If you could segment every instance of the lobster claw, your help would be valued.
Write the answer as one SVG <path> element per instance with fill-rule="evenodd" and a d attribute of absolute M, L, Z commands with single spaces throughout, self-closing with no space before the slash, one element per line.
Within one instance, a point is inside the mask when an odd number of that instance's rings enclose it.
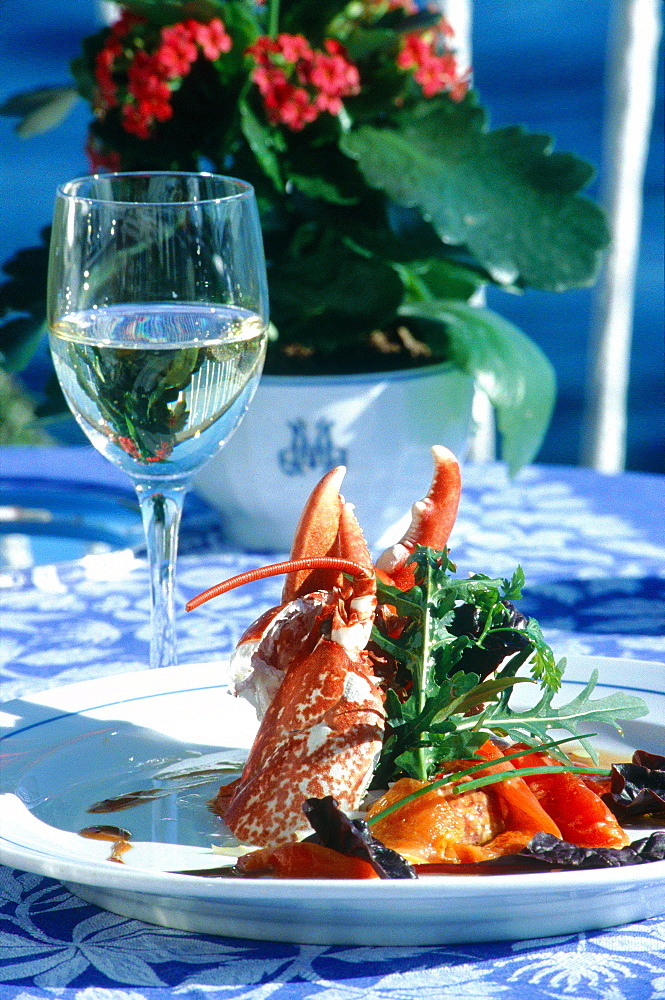
<path fill-rule="evenodd" d="M 343 466 L 338 466 L 327 473 L 314 488 L 303 509 L 295 532 L 290 555 L 290 559 L 300 559 L 312 556 L 339 556 L 348 554 L 341 551 L 339 534 L 340 522 L 345 505 L 339 491 L 347 469 Z M 312 569 L 291 572 L 286 576 L 281 599 L 284 604 L 298 597 L 321 590 L 330 590 L 336 579 L 336 575 L 325 569 Z M 371 566 L 369 554 L 366 549 L 361 555 Z"/>
<path fill-rule="evenodd" d="M 447 447 L 436 445 L 431 448 L 434 461 L 434 474 L 427 496 L 413 504 L 411 523 L 403 537 L 380 555 L 376 563 L 377 574 L 381 579 L 406 591 L 414 585 L 413 571 L 406 564 L 417 545 L 429 546 L 437 551 L 442 550 L 447 543 L 456 519 L 461 495 L 461 476 L 459 464 L 455 455 Z"/>
<path fill-rule="evenodd" d="M 356 656 L 367 646 L 376 606 L 376 586 L 371 557 L 352 508 L 338 493 L 346 469 L 341 466 L 330 471 L 317 485 L 308 499 L 296 530 L 289 562 L 300 566 L 287 572 L 288 564 L 280 564 L 272 569 L 283 567 L 286 574 L 281 605 L 266 612 L 244 632 L 232 656 L 230 665 L 236 693 L 245 697 L 254 705 L 261 720 L 297 653 L 312 652 L 320 636 L 323 622 L 335 620 L 333 637 Z M 190 602 L 189 608 L 228 587 L 233 581 L 226 581 Z M 270 567 L 236 578 L 236 584 L 263 575 L 269 571 Z M 344 600 L 349 601 L 349 610 L 354 612 L 353 622 L 339 616 Z M 345 578 L 340 564 L 347 570 L 354 564 L 355 580 L 352 587 Z"/>

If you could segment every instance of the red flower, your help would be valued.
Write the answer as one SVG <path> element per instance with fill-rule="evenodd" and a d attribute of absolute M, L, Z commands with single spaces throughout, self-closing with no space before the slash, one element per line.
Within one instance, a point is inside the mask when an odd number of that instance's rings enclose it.
<path fill-rule="evenodd" d="M 457 63 L 454 53 L 447 48 L 446 39 L 452 32 L 447 21 L 443 17 L 436 28 L 420 33 L 410 33 L 404 36 L 401 49 L 397 58 L 397 64 L 400 68 L 412 71 L 414 79 L 420 86 L 424 96 L 428 98 L 442 92 L 447 91 L 452 99 L 458 101 L 462 99 L 468 90 L 468 75 L 461 76 L 458 71 Z"/>
<path fill-rule="evenodd" d="M 262 95 L 267 99 L 271 94 L 273 90 L 277 90 L 288 86 L 287 74 L 278 67 L 274 67 L 262 65 L 258 65 L 253 72 L 252 77 Z"/>
<path fill-rule="evenodd" d="M 123 10 L 119 18 L 111 25 L 111 36 L 116 39 L 121 39 L 128 35 L 135 27 L 147 23 L 145 18 Z"/>
<path fill-rule="evenodd" d="M 118 446 L 133 458 L 140 458 L 140 453 L 134 441 L 130 437 L 122 436 L 116 439 Z"/>
<path fill-rule="evenodd" d="M 186 24 L 182 23 L 164 27 L 161 31 L 162 43 L 156 54 L 160 66 L 167 78 L 185 77 L 189 72 L 191 65 L 198 57 L 198 49 Z"/>
<path fill-rule="evenodd" d="M 130 99 L 122 107 L 122 118 L 124 129 L 140 138 L 149 138 L 155 121 L 164 121 L 171 117 L 173 113 L 170 102 L 171 88 L 164 77 L 161 63 L 157 54 L 151 56 L 143 50 L 138 50 L 135 54 L 132 62 L 127 71 L 127 92 Z"/>
<path fill-rule="evenodd" d="M 304 36 L 300 34 L 296 35 L 291 35 L 283 33 L 278 35 L 276 42 L 276 47 L 275 51 L 279 52 L 285 61 L 291 63 L 296 63 L 300 60 L 311 60 L 314 54 L 312 49 Z"/>
<path fill-rule="evenodd" d="M 120 107 L 121 121 L 126 131 L 143 139 L 152 138 L 155 124 L 172 118 L 171 97 L 202 52 L 207 59 L 215 59 L 232 48 L 232 41 L 219 17 L 205 24 L 192 19 L 160 28 L 157 46 L 142 29 L 147 23 L 144 18 L 124 13 L 112 27 L 104 45 L 95 59 L 95 75 L 98 86 L 94 105 L 102 118 L 110 108 Z"/>
<path fill-rule="evenodd" d="M 108 149 L 89 133 L 86 144 L 86 151 L 91 168 L 91 172 L 95 173 L 103 171 L 115 172 L 120 170 L 122 166 L 122 159 L 118 151 Z"/>
<path fill-rule="evenodd" d="M 152 463 L 162 461 L 171 454 L 173 447 L 171 443 L 165 442 L 160 445 L 153 456 L 142 455 L 136 443 L 132 438 L 125 436 L 117 436 L 116 441 L 118 446 L 134 459 L 148 463 Z"/>
<path fill-rule="evenodd" d="M 303 35 L 280 34 L 275 40 L 262 35 L 247 51 L 258 62 L 251 75 L 263 98 L 268 120 L 273 124 L 284 124 L 293 131 L 298 131 L 315 120 L 323 112 L 338 114 L 342 108 L 342 98 L 359 92 L 360 80 L 357 68 L 348 58 L 344 47 L 335 39 L 327 39 L 324 44 L 325 51 L 313 50 Z"/>
<path fill-rule="evenodd" d="M 420 11 L 416 0 L 389 0 L 388 5 L 388 9 L 403 9 L 406 14 L 416 14 Z"/>
<path fill-rule="evenodd" d="M 136 104 L 126 103 L 123 107 L 121 112 L 122 124 L 125 131 L 142 139 L 149 139 L 151 134 L 152 119 L 150 115 Z"/>
<path fill-rule="evenodd" d="M 95 75 L 98 85 L 98 94 L 96 104 L 97 108 L 101 110 L 118 105 L 117 95 L 118 87 L 113 77 L 114 68 L 116 59 L 122 54 L 122 47 L 116 39 L 112 37 L 97 55 L 95 61 Z"/>
<path fill-rule="evenodd" d="M 270 56 L 281 51 L 280 47 L 277 42 L 269 36 L 259 36 L 252 46 L 248 47 L 247 53 L 253 56 L 260 65 L 270 65 Z"/>
<path fill-rule="evenodd" d="M 288 86 L 273 94 L 273 106 L 268 110 L 273 112 L 273 120 L 284 124 L 294 131 L 299 131 L 306 125 L 314 121 L 318 115 L 318 109 L 312 102 L 309 94 L 305 89 L 286 85 Z"/>
<path fill-rule="evenodd" d="M 145 458 L 145 462 L 157 462 L 162 461 L 170 455 L 173 449 L 171 444 L 165 442 L 158 448 L 154 456 Z"/>
<path fill-rule="evenodd" d="M 232 47 L 232 40 L 226 31 L 223 23 L 218 17 L 205 24 L 190 19 L 185 23 L 192 37 L 200 48 L 207 59 L 216 60 L 221 54 L 229 51 Z"/>

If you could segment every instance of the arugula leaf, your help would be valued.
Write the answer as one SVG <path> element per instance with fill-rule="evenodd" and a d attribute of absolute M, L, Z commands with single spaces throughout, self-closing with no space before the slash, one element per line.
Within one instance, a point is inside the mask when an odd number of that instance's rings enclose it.
<path fill-rule="evenodd" d="M 495 732 L 500 732 L 514 739 L 522 739 L 526 736 L 543 740 L 550 729 L 563 730 L 578 738 L 593 760 L 597 760 L 597 754 L 581 727 L 587 724 L 606 723 L 621 732 L 620 720 L 630 720 L 647 714 L 647 707 L 641 698 L 618 692 L 601 698 L 591 699 L 591 694 L 597 683 L 598 673 L 595 669 L 584 689 L 569 702 L 557 708 L 552 706 L 553 691 L 546 691 L 538 703 L 531 709 L 521 712 L 499 706 L 489 707 L 483 723 Z"/>
<path fill-rule="evenodd" d="M 617 693 L 597 700 L 590 697 L 598 677 L 594 673 L 583 691 L 564 706 L 552 707 L 552 700 L 559 689 L 566 660 L 556 661 L 536 620 L 524 618 L 511 602 L 520 598 L 525 575 L 519 566 L 510 579 L 495 579 L 479 574 L 461 579 L 449 575 L 456 570 L 445 549 L 440 553 L 419 545 L 411 558 L 416 583 L 407 593 L 379 582 L 378 601 L 395 609 L 394 618 L 376 619 L 371 640 L 394 665 L 394 682 L 389 681 L 386 699 L 387 733 L 372 783 L 375 788 L 384 787 L 404 773 L 423 782 L 433 777 L 445 761 L 469 757 L 489 738 L 500 736 L 533 743 L 546 740 L 549 729 L 562 730 L 580 740 L 595 761 L 596 756 L 585 735 L 585 727 L 602 721 L 620 729 L 618 720 L 637 718 L 648 711 L 641 699 Z M 537 684 L 543 692 L 538 703 L 524 711 L 514 711 L 508 703 L 516 685 Z M 523 666 L 529 667 L 530 677 L 516 675 Z"/>

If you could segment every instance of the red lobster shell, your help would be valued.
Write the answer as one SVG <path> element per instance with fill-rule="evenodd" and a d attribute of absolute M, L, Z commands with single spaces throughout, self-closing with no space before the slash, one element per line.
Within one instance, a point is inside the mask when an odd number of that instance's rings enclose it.
<path fill-rule="evenodd" d="M 301 808 L 306 798 L 332 795 L 346 812 L 359 809 L 382 744 L 385 717 L 382 692 L 366 652 L 376 608 L 376 574 L 406 591 L 413 583 L 412 571 L 404 565 L 418 543 L 440 549 L 446 544 L 456 516 L 462 484 L 456 456 L 439 445 L 432 449 L 435 466 L 433 481 L 426 497 L 412 506 L 412 523 L 403 538 L 379 557 L 375 568 L 352 508 L 338 493 L 346 468 L 336 467 L 317 484 L 302 513 L 288 562 L 248 573 L 214 587 L 190 601 L 187 610 L 244 582 L 276 572 L 287 572 L 281 605 L 263 615 L 245 631 L 231 660 L 236 674 L 236 693 L 249 697 L 262 721 L 240 779 L 232 786 L 223 786 L 212 808 L 224 816 L 226 823 L 240 840 L 261 846 L 291 841 L 310 829 Z"/>

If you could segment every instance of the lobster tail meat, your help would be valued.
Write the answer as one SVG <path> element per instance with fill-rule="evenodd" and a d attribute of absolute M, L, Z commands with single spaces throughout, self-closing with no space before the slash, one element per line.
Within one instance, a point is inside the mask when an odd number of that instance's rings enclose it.
<path fill-rule="evenodd" d="M 332 795 L 345 810 L 358 809 L 372 774 L 375 757 L 381 749 L 384 723 L 383 699 L 364 658 L 353 658 L 334 641 L 321 639 L 312 653 L 293 662 L 265 715 L 239 783 L 224 816 L 228 826 L 241 840 L 260 845 L 287 842 L 310 828 L 301 808 L 307 798 Z"/>

